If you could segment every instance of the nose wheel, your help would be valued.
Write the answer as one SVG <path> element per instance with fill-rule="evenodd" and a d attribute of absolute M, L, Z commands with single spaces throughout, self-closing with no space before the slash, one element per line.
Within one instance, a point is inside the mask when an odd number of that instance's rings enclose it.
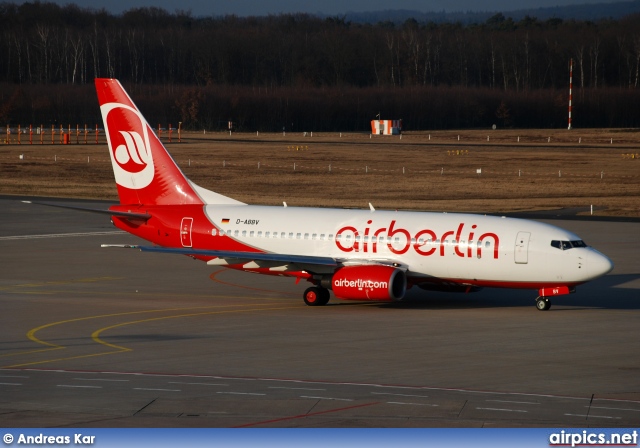
<path fill-rule="evenodd" d="M 545 311 L 550 309 L 551 305 L 551 303 L 549 299 L 545 297 L 538 297 L 536 300 L 536 308 L 541 311 Z"/>
<path fill-rule="evenodd" d="M 330 298 L 329 290 L 322 288 L 314 286 L 306 289 L 303 295 L 304 302 L 309 306 L 323 306 L 327 304 Z"/>

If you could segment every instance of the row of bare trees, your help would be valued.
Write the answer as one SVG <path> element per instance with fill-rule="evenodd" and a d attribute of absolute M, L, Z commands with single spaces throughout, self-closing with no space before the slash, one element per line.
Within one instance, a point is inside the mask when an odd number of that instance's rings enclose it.
<path fill-rule="evenodd" d="M 132 91 L 151 120 L 166 123 L 182 121 L 186 128 L 217 128 L 231 120 L 246 130 L 367 130 L 369 120 L 381 111 L 387 118 L 403 118 L 409 128 L 417 129 L 485 126 L 554 127 L 565 125 L 569 59 L 574 59 L 574 106 L 577 126 L 639 126 L 637 106 L 640 95 L 640 14 L 615 21 L 586 22 L 555 19 L 543 21 L 528 17 L 516 23 L 500 13 L 477 25 L 419 23 L 411 19 L 404 23 L 352 24 L 341 18 L 319 18 L 307 15 L 287 15 L 241 18 L 233 16 L 197 18 L 186 12 L 169 13 L 159 8 L 131 9 L 120 16 L 67 4 L 39 3 L 0 3 L 0 122 L 29 123 L 82 122 L 98 113 L 92 86 L 94 77 L 117 77 Z"/>
<path fill-rule="evenodd" d="M 284 15 L 253 18 L 224 17 L 195 18 L 187 13 L 170 13 L 158 8 L 133 9 L 119 16 L 70 5 L 62 7 L 52 3 L 1 3 L 2 45 L 0 63 L 0 80 L 17 83 L 55 83 L 82 84 L 101 76 L 117 77 L 133 83 L 232 84 L 263 86 L 366 86 L 453 85 L 522 90 L 566 87 L 568 60 L 573 57 L 576 62 L 577 85 L 581 87 L 640 87 L 640 14 L 619 21 L 583 22 L 552 20 L 542 22 L 529 17 L 517 22 L 498 14 L 481 24 L 465 26 L 457 24 L 421 24 L 411 19 L 400 25 L 381 23 L 373 25 L 351 24 L 340 18 L 322 19 L 307 15 Z"/>

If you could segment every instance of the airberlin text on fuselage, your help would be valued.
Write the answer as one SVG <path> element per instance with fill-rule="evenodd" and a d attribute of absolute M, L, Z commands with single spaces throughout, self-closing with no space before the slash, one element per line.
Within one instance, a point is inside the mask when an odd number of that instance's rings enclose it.
<path fill-rule="evenodd" d="M 381 237 L 385 240 L 389 251 L 395 254 L 405 254 L 412 248 L 418 255 L 427 256 L 438 254 L 444 257 L 446 253 L 445 249 L 448 243 L 454 245 L 454 253 L 460 257 L 482 257 L 482 245 L 490 239 L 493 244 L 493 258 L 497 259 L 499 255 L 499 238 L 497 234 L 490 232 L 483 233 L 479 237 L 475 237 L 477 225 L 473 224 L 468 234 L 464 231 L 465 223 L 460 223 L 456 230 L 449 230 L 438 236 L 435 231 L 428 229 L 421 229 L 412 236 L 408 230 L 401 227 L 396 227 L 396 221 L 392 220 L 388 227 L 383 227 L 373 230 L 370 226 L 373 221 L 369 219 L 363 233 L 351 225 L 343 227 L 336 233 L 336 245 L 342 252 L 353 252 L 378 253 L 378 244 L 383 244 Z"/>

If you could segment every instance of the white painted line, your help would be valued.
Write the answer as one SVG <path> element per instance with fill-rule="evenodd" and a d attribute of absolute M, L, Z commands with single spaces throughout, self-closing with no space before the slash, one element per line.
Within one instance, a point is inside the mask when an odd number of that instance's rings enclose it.
<path fill-rule="evenodd" d="M 111 379 L 91 378 L 73 378 L 74 380 L 85 381 L 95 381 L 114 382 L 127 382 L 130 380 L 122 379 Z"/>
<path fill-rule="evenodd" d="M 295 390 L 299 390 L 318 391 L 324 391 L 327 389 L 315 388 L 304 388 L 288 387 L 284 387 L 270 386 L 267 388 L 272 389 L 280 389 Z"/>
<path fill-rule="evenodd" d="M 181 390 L 171 389 L 153 388 L 134 388 L 134 390 L 154 391 L 158 391 L 177 392 L 181 392 Z"/>
<path fill-rule="evenodd" d="M 627 411 L 640 412 L 640 409 L 619 408 L 606 407 L 591 406 L 591 409 L 597 409 L 616 410 Z M 590 406 L 584 406 L 588 408 Z"/>
<path fill-rule="evenodd" d="M 202 379 L 207 378 L 214 379 L 244 381 L 263 381 L 304 384 L 337 386 L 335 385 L 346 385 L 364 387 L 373 387 L 391 389 L 403 389 L 419 391 L 435 391 L 469 393 L 502 396 L 541 397 L 565 400 L 574 400 L 591 401 L 591 397 L 576 397 L 559 395 L 511 392 L 485 391 L 468 389 L 418 386 L 409 386 L 393 385 L 370 383 L 346 382 L 313 381 L 275 378 L 264 378 L 260 377 L 252 378 L 241 378 L 225 376 L 209 375 L 181 374 L 157 374 L 137 372 L 99 371 L 94 373 L 117 375 L 124 375 L 147 376 L 156 378 L 160 377 L 181 378 L 197 378 Z M 24 371 L 49 372 L 74 373 L 74 374 L 87 373 L 72 370 L 54 369 L 45 369 L 25 368 Z M 593 401 L 606 401 L 636 403 L 640 403 L 640 401 L 634 400 L 608 399 L 600 398 Z"/>
<path fill-rule="evenodd" d="M 178 384 L 193 385 L 212 386 L 219 386 L 226 387 L 230 386 L 228 384 L 208 383 L 188 382 L 168 382 L 168 384 Z"/>
<path fill-rule="evenodd" d="M 104 231 L 102 232 L 92 232 L 74 233 L 52 234 L 30 235 L 24 235 L 8 236 L 0 237 L 0 240 L 21 240 L 32 239 L 55 238 L 69 237 L 90 236 L 108 235 L 123 234 L 127 233 L 123 231 Z"/>
<path fill-rule="evenodd" d="M 523 404 L 527 404 L 538 405 L 542 403 L 534 402 L 515 401 L 501 400 L 485 400 L 488 402 L 497 402 L 506 403 Z"/>
<path fill-rule="evenodd" d="M 433 390 L 440 390 L 436 388 L 421 387 L 419 386 L 404 386 L 386 385 L 367 383 L 336 383 L 339 384 L 344 384 L 360 386 L 365 386 L 381 388 L 399 389 L 418 390 L 422 390 L 426 389 Z"/>
<path fill-rule="evenodd" d="M 424 406 L 434 407 L 438 407 L 440 405 L 433 404 L 417 403 L 397 402 L 387 402 L 387 404 L 405 405 Z"/>
<path fill-rule="evenodd" d="M 76 388 L 91 388 L 95 389 L 102 388 L 102 386 L 90 386 L 72 385 L 57 385 L 57 387 L 61 387 Z"/>
<path fill-rule="evenodd" d="M 585 418 L 595 418 L 614 419 L 621 419 L 620 417 L 602 416 L 593 415 L 579 414 L 563 414 L 566 416 L 573 416 Z"/>
<path fill-rule="evenodd" d="M 401 394 L 388 393 L 371 392 L 371 394 L 380 395 L 400 396 L 405 397 L 411 397 L 428 398 L 428 396 L 422 395 Z"/>
<path fill-rule="evenodd" d="M 308 396 L 300 396 L 301 398 L 318 399 L 330 400 L 343 401 L 355 401 L 351 399 L 346 399 L 327 397 Z"/>
<path fill-rule="evenodd" d="M 480 410 L 500 411 L 507 412 L 513 412 L 526 413 L 529 411 L 523 410 L 518 410 L 499 408 L 484 408 L 478 407 L 475 409 Z"/>
<path fill-rule="evenodd" d="M 22 386 L 22 384 L 20 383 L 0 383 L 0 385 L 11 386 Z"/>
<path fill-rule="evenodd" d="M 264 396 L 267 394 L 261 393 L 251 393 L 233 392 L 217 392 L 217 394 L 223 394 L 242 395 L 260 396 Z"/>

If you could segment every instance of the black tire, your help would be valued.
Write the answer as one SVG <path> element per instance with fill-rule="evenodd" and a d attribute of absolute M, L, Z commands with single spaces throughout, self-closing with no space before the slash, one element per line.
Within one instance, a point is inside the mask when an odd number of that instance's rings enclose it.
<path fill-rule="evenodd" d="M 306 289 L 302 297 L 307 305 L 312 306 L 321 306 L 322 302 L 322 291 L 317 286 L 313 286 Z"/>
<path fill-rule="evenodd" d="M 311 306 L 323 306 L 327 304 L 330 298 L 329 291 L 323 288 L 315 287 L 316 286 L 306 289 L 303 295 L 303 299 L 306 305 Z"/>
<path fill-rule="evenodd" d="M 329 290 L 324 288 L 320 288 L 321 293 L 320 304 L 320 305 L 324 306 L 325 305 L 329 302 L 330 298 L 330 294 Z"/>
<path fill-rule="evenodd" d="M 545 311 L 549 310 L 551 306 L 551 303 L 547 298 L 541 297 L 537 299 L 536 300 L 536 308 L 540 311 Z"/>

